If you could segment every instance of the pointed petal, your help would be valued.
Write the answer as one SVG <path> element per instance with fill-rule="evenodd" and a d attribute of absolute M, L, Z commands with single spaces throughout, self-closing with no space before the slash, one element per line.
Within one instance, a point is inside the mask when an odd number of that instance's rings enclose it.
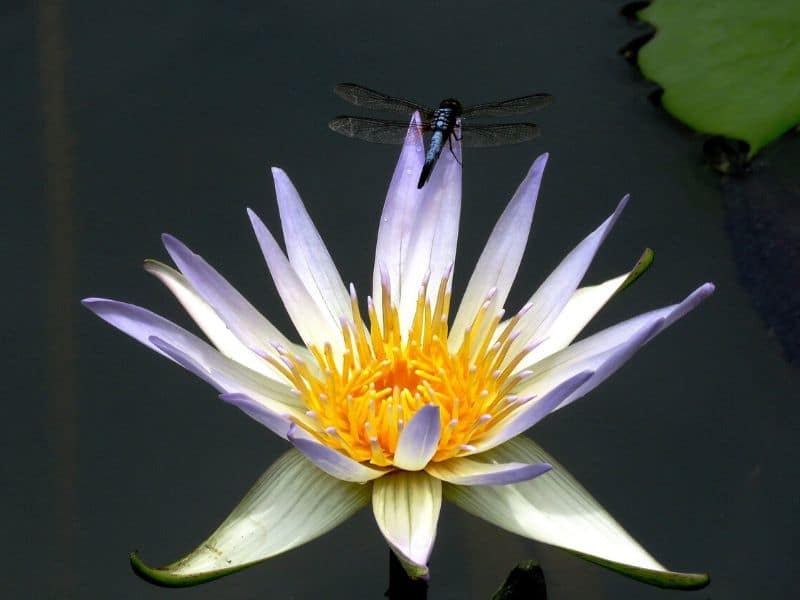
<path fill-rule="evenodd" d="M 407 255 L 409 242 L 414 226 L 423 191 L 417 189 L 417 182 L 424 160 L 424 147 L 419 128 L 421 122 L 419 113 L 414 113 L 386 198 L 381 217 L 375 255 L 375 264 L 373 272 L 373 296 L 379 319 L 382 314 L 381 297 L 381 269 L 387 273 L 391 289 L 393 304 L 399 304 L 403 266 Z"/>
<path fill-rule="evenodd" d="M 338 355 L 341 351 L 342 343 L 338 323 L 330 315 L 315 302 L 269 231 L 260 219 L 252 210 L 248 209 L 248 213 L 264 257 L 283 303 L 299 334 L 307 346 L 314 345 L 321 349 L 326 343 L 330 343 Z"/>
<path fill-rule="evenodd" d="M 546 152 L 537 158 L 497 222 L 493 230 L 470 279 L 452 326 L 448 342 L 452 350 L 458 347 L 462 341 L 464 329 L 468 326 L 484 300 L 488 291 L 493 288 L 496 290 L 494 301 L 496 307 L 503 307 L 517 273 L 528 239 L 541 181 L 548 157 Z"/>
<path fill-rule="evenodd" d="M 443 151 L 430 179 L 423 189 L 424 194 L 409 242 L 408 251 L 401 275 L 400 304 L 400 321 L 402 330 L 406 331 L 413 321 L 419 289 L 426 277 L 433 283 L 428 288 L 428 300 L 434 303 L 439 282 L 451 273 L 455 258 L 461 202 L 461 182 L 460 143 L 454 137 Z"/>
<path fill-rule="evenodd" d="M 417 411 L 401 431 L 392 463 L 399 469 L 410 471 L 418 471 L 423 469 L 428 463 L 436 452 L 441 433 L 440 410 L 438 406 L 426 405 Z"/>
<path fill-rule="evenodd" d="M 551 466 L 547 463 L 537 463 L 529 464 L 517 462 L 501 463 L 483 462 L 482 455 L 477 455 L 470 458 L 452 458 L 444 462 L 432 463 L 424 470 L 432 476 L 445 482 L 455 485 L 506 485 L 530 480 L 551 470 Z"/>
<path fill-rule="evenodd" d="M 375 481 L 373 485 L 373 510 L 379 529 L 392 549 L 403 564 L 410 576 L 419 578 L 427 575 L 427 564 L 435 538 L 437 525 L 441 507 L 442 489 L 441 482 L 423 472 L 412 472 L 398 471 Z"/>
<path fill-rule="evenodd" d="M 485 486 L 463 487 L 444 484 L 445 497 L 467 511 L 513 533 L 571 551 L 582 557 L 639 580 L 659 586 L 692 589 L 704 586 L 708 581 L 708 575 L 669 572 L 642 548 L 563 467 L 534 442 L 522 435 L 484 454 L 484 459 L 502 462 L 545 462 L 553 465 L 551 471 L 531 481 L 504 486 Z"/>
<path fill-rule="evenodd" d="M 288 440 L 317 467 L 331 476 L 347 482 L 362 483 L 376 479 L 385 475 L 386 471 L 368 466 L 358 462 L 333 449 L 322 444 L 295 426 L 292 426 L 288 433 Z"/>
<path fill-rule="evenodd" d="M 180 587 L 200 584 L 232 573 L 303 544 L 334 528 L 367 504 L 369 500 L 369 487 L 340 481 L 322 472 L 295 450 L 290 450 L 279 458 L 262 476 L 217 530 L 191 553 L 169 565 L 154 568 L 145 564 L 135 552 L 131 556 L 131 563 L 135 572 L 144 579 L 161 586 Z"/>
<path fill-rule="evenodd" d="M 526 395 L 538 393 L 542 389 L 548 389 L 555 381 L 559 381 L 573 373 L 589 369 L 596 370 L 595 376 L 558 406 L 559 409 L 581 397 L 598 385 L 619 368 L 642 346 L 648 342 L 655 336 L 699 304 L 713 292 L 714 288 L 713 284 L 703 284 L 681 303 L 644 314 L 606 329 L 547 357 L 533 365 L 536 375 L 525 381 L 516 393 Z"/>
<path fill-rule="evenodd" d="M 239 393 L 224 393 L 220 395 L 220 399 L 238 408 L 246 414 L 282 438 L 287 440 L 287 434 L 292 423 L 287 414 L 280 414 L 249 397 L 245 394 Z"/>
<path fill-rule="evenodd" d="M 274 354 L 271 342 L 276 342 L 286 346 L 291 342 L 262 315 L 227 281 L 201 257 L 171 235 L 163 234 L 162 241 L 172 259 L 197 293 L 205 299 L 227 326 L 245 346 L 262 354 Z"/>
<path fill-rule="evenodd" d="M 351 316 L 350 297 L 327 249 L 319 233 L 308 214 L 296 189 L 284 171 L 274 167 L 272 171 L 283 232 L 289 262 L 309 293 L 320 307 L 326 307 L 332 317 L 337 323 L 341 316 Z"/>
<path fill-rule="evenodd" d="M 571 251 L 541 285 L 528 302 L 532 307 L 521 320 L 518 327 L 520 332 L 519 343 L 524 345 L 535 339 L 541 338 L 557 317 L 578 286 L 600 246 L 626 206 L 629 197 L 625 196 L 620 202 L 613 214 Z"/>
<path fill-rule="evenodd" d="M 81 302 L 101 318 L 150 348 L 194 372 L 219 390 L 225 392 L 243 392 L 279 413 L 289 410 L 296 413 L 299 402 L 290 392 L 288 386 L 263 376 L 222 355 L 215 349 L 189 332 L 152 312 L 134 305 L 101 298 L 87 298 Z M 175 352 L 165 351 L 164 344 L 156 344 L 153 340 L 162 340 L 179 353 L 182 359 L 178 359 Z"/>
<path fill-rule="evenodd" d="M 148 341 L 157 350 L 211 385 L 224 394 L 229 393 L 241 393 L 260 403 L 275 414 L 289 414 L 305 423 L 306 417 L 298 406 L 289 405 L 288 400 L 297 404 L 297 399 L 290 393 L 289 388 L 280 384 L 265 385 L 269 380 L 248 371 L 234 362 L 219 355 L 219 360 L 209 363 L 203 363 L 194 355 L 156 336 L 151 336 Z M 280 402 L 283 398 L 288 402 Z"/>
<path fill-rule="evenodd" d="M 494 425 L 483 438 L 471 442 L 475 449 L 470 454 L 480 453 L 499 445 L 516 436 L 530 428 L 553 411 L 595 376 L 595 372 L 591 370 L 584 370 L 563 379 L 540 395 L 528 401 Z"/>
<path fill-rule="evenodd" d="M 285 381 L 284 376 L 250 348 L 245 345 L 228 327 L 218 314 L 205 299 L 201 297 L 182 274 L 168 266 L 153 260 L 146 260 L 144 265 L 145 270 L 157 277 L 174 295 L 212 343 L 222 354 L 243 365 L 266 376 L 279 381 Z"/>
<path fill-rule="evenodd" d="M 629 272 L 597 285 L 584 287 L 575 291 L 558 316 L 546 332 L 546 338 L 526 357 L 526 363 L 532 364 L 557 351 L 567 347 L 607 302 L 614 296 L 635 281 L 652 264 L 653 256 L 652 250 L 647 249 Z"/>

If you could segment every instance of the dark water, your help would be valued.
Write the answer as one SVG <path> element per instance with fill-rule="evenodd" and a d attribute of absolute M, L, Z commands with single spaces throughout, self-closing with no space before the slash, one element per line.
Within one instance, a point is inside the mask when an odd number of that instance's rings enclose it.
<path fill-rule="evenodd" d="M 136 302 L 184 323 L 188 322 L 172 298 L 139 267 L 144 257 L 164 258 L 158 234 L 169 230 L 199 251 L 286 331 L 291 328 L 263 266 L 243 208 L 253 206 L 270 225 L 278 224 L 268 165 L 282 166 L 295 181 L 344 276 L 364 286 L 369 281 L 377 219 L 398 150 L 345 140 L 326 130 L 325 121 L 348 108 L 329 92 L 333 83 L 350 80 L 432 104 L 452 94 L 470 104 L 547 90 L 557 103 L 535 116 L 545 135 L 534 144 L 466 153 L 457 291 L 461 290 L 495 219 L 537 153 L 551 152 L 530 245 L 511 302 L 517 307 L 567 251 L 609 213 L 626 191 L 634 198 L 588 274 L 592 283 L 627 269 L 646 245 L 656 249 L 656 265 L 598 317 L 595 328 L 676 300 L 707 279 L 717 283 L 716 296 L 641 352 L 626 368 L 579 403 L 539 424 L 531 434 L 566 465 L 657 558 L 674 569 L 712 572 L 712 587 L 689 595 L 698 598 L 788 598 L 800 591 L 793 569 L 798 559 L 798 376 L 741 285 L 729 238 L 719 178 L 702 165 L 699 137 L 673 124 L 645 100 L 650 88 L 615 52 L 639 31 L 617 15 L 620 2 L 542 2 L 405 4 L 375 8 L 315 3 L 194 3 L 179 7 L 170 3 L 6 3 L 0 21 L 6 85 L 0 99 L 5 274 L 4 315 L 3 521 L 2 582 L 4 596 L 106 598 L 259 598 L 382 597 L 388 571 L 385 546 L 368 510 L 321 539 L 238 575 L 181 593 L 150 587 L 130 573 L 126 554 L 136 547 L 155 564 L 172 560 L 206 537 L 284 446 L 265 430 L 218 401 L 212 389 L 108 327 L 77 305 L 81 296 L 100 295 Z M 552 549 L 512 536 L 446 505 L 432 559 L 431 598 L 486 598 L 520 559 L 538 558 L 544 566 L 551 598 L 663 598 L 672 593 L 638 584 Z M 764 152 L 762 166 L 797 191 L 798 142 L 785 139 Z"/>

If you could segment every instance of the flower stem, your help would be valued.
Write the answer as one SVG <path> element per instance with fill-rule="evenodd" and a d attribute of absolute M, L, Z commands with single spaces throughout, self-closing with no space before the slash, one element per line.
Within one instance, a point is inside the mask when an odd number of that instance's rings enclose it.
<path fill-rule="evenodd" d="M 428 586 L 427 581 L 420 579 L 413 579 L 408 576 L 402 565 L 393 552 L 389 550 L 389 586 L 384 595 L 391 600 L 426 600 Z"/>

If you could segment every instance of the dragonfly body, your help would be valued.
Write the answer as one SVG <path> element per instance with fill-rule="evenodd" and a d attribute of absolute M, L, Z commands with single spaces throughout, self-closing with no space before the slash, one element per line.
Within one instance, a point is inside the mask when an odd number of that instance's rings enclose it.
<path fill-rule="evenodd" d="M 458 119 L 462 113 L 462 106 L 459 101 L 451 98 L 443 100 L 437 109 L 433 111 L 432 117 L 428 126 L 432 132 L 418 184 L 418 188 L 422 188 L 429 178 L 436 163 L 445 145 L 454 134 Z"/>
<path fill-rule="evenodd" d="M 548 105 L 553 100 L 549 94 L 538 94 L 497 102 L 464 107 L 458 100 L 451 98 L 443 100 L 435 110 L 405 99 L 392 97 L 356 84 L 346 83 L 335 86 L 334 93 L 354 105 L 379 110 L 407 113 L 419 112 L 422 119 L 421 132 L 431 134 L 417 188 L 422 188 L 430 176 L 437 161 L 446 145 L 455 134 L 459 119 L 469 120 L 473 117 L 490 116 L 500 117 L 526 113 Z M 409 126 L 408 122 L 350 116 L 342 116 L 329 121 L 329 128 L 343 135 L 377 143 L 403 143 Z M 460 139 L 465 146 L 494 146 L 517 143 L 532 139 L 539 134 L 537 125 L 530 123 L 519 123 L 488 125 L 474 125 L 470 124 L 460 126 Z"/>

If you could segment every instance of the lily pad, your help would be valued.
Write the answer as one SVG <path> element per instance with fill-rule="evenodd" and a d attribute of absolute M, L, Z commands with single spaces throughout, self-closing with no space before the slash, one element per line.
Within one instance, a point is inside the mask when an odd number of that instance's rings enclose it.
<path fill-rule="evenodd" d="M 749 146 L 748 158 L 800 122 L 800 2 L 796 0 L 736 0 L 699 2 L 695 0 L 656 0 L 648 7 L 638 12 L 637 16 L 655 27 L 658 33 L 638 51 L 638 64 L 643 74 L 665 89 L 661 101 L 665 109 L 678 119 L 697 131 L 746 141 Z"/>

